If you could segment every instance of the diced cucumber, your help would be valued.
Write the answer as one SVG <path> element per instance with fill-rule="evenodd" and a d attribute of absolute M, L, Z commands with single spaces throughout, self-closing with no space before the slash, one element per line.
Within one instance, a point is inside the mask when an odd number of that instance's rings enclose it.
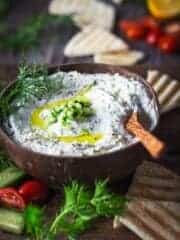
<path fill-rule="evenodd" d="M 0 188 L 1 188 L 13 185 L 14 184 L 19 180 L 23 178 L 25 175 L 25 173 L 21 170 L 17 168 L 14 166 L 10 167 L 9 167 L 1 172 L 0 173 Z"/>
<path fill-rule="evenodd" d="M 75 107 L 78 109 L 82 109 L 82 104 L 77 102 L 76 104 L 75 102 Z"/>
<path fill-rule="evenodd" d="M 12 210 L 1 208 L 0 209 L 0 229 L 11 233 L 20 234 L 23 232 L 24 226 L 24 217 L 23 213 L 22 213 Z"/>

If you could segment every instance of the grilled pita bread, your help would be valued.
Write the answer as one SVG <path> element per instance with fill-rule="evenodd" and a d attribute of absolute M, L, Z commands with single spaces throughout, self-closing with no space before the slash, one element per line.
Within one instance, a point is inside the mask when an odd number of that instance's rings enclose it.
<path fill-rule="evenodd" d="M 180 239 L 180 203 L 171 202 L 155 201 L 135 199 L 134 200 L 130 200 L 125 211 L 123 215 L 115 218 L 114 223 L 114 228 L 118 228 L 123 225 L 132 231 L 143 240 L 176 240 Z"/>
<path fill-rule="evenodd" d="M 179 191 L 180 185 L 180 177 L 164 167 L 159 164 L 152 162 L 144 161 L 137 169 L 131 185 L 127 194 L 130 199 L 123 215 L 121 216 L 116 216 L 114 220 L 114 228 L 118 228 L 123 225 L 129 229 L 133 232 L 143 240 L 176 240 L 180 239 L 180 195 Z"/>
<path fill-rule="evenodd" d="M 75 15 L 73 19 L 77 26 L 78 26 L 81 28 L 83 28 L 87 26 L 88 25 L 95 25 L 106 29 L 111 30 L 114 24 L 115 16 L 115 11 L 114 7 L 110 5 L 105 3 L 92 0 L 87 7 L 82 13 Z"/>
<path fill-rule="evenodd" d="M 52 0 L 50 3 L 49 8 L 49 12 L 52 14 L 60 14 L 65 15 L 81 13 L 86 9 L 89 4 L 89 2 L 92 0 Z"/>
<path fill-rule="evenodd" d="M 113 27 L 115 16 L 115 11 L 114 7 L 109 4 L 104 3 L 96 0 L 54 0 L 50 3 L 49 7 L 49 11 L 51 14 L 55 14 L 66 15 L 73 14 L 73 18 L 76 25 L 82 28 L 88 25 L 92 25 L 93 24 L 103 28 L 109 29 L 109 30 Z"/>
<path fill-rule="evenodd" d="M 64 51 L 65 56 L 71 57 L 82 56 L 94 55 L 94 54 L 107 52 L 109 51 L 113 51 L 127 49 L 128 47 L 124 41 L 107 31 L 98 27 L 93 25 L 94 26 L 89 26 L 85 28 L 80 32 L 75 35 L 67 44 Z"/>
<path fill-rule="evenodd" d="M 172 79 L 169 75 L 163 74 L 155 70 L 151 70 L 153 71 L 149 71 L 148 74 L 147 80 L 152 86 L 157 94 L 161 108 L 161 112 L 163 113 L 173 109 L 179 106 L 180 106 L 180 83 L 176 80 Z"/>
<path fill-rule="evenodd" d="M 130 66 L 135 64 L 139 61 L 143 59 L 144 55 L 143 52 L 138 51 L 134 50 L 123 50 L 119 51 L 110 52 L 98 54 L 97 53 L 94 57 L 94 61 L 97 63 L 111 64 L 116 65 L 126 66 Z"/>
<path fill-rule="evenodd" d="M 177 175 L 171 171 L 160 165 L 156 163 L 147 161 L 144 161 L 137 169 L 135 174 L 131 185 L 128 192 L 128 196 L 136 198 L 142 198 L 150 200 L 171 201 L 180 201 L 180 176 Z"/>

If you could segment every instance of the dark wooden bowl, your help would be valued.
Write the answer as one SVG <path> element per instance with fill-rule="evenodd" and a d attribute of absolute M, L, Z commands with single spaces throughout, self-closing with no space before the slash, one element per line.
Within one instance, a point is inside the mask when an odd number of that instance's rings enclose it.
<path fill-rule="evenodd" d="M 54 156 L 37 153 L 23 147 L 12 140 L 7 134 L 5 130 L 1 127 L 0 130 L 0 137 L 11 158 L 19 167 L 23 169 L 29 174 L 37 178 L 42 180 L 53 187 L 57 187 L 71 179 L 77 179 L 90 182 L 98 178 L 109 178 L 110 181 L 114 181 L 125 177 L 132 173 L 140 162 L 144 152 L 144 158 L 147 154 L 142 146 L 138 142 L 121 150 L 101 155 L 83 157 L 65 156 Z M 49 73 L 52 73 L 60 69 L 64 71 L 76 70 L 83 73 L 119 73 L 128 76 L 134 76 L 145 85 L 149 92 L 150 96 L 155 102 L 157 106 L 157 115 L 159 119 L 159 111 L 157 99 L 154 92 L 149 84 L 140 76 L 120 67 L 100 64 L 71 64 L 69 65 L 64 65 L 57 67 L 49 68 Z M 2 94 L 5 94 L 14 83 L 13 83 L 5 89 Z"/>

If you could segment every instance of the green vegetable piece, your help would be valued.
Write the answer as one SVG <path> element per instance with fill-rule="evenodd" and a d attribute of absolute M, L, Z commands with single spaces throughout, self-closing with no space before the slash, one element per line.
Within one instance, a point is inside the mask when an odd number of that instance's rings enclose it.
<path fill-rule="evenodd" d="M 70 110 L 67 112 L 67 116 L 71 121 L 73 118 L 74 114 L 72 110 Z"/>
<path fill-rule="evenodd" d="M 111 217 L 122 213 L 125 207 L 127 202 L 126 198 L 115 194 L 110 192 L 107 188 L 107 181 L 100 181 L 96 182 L 94 192 L 92 191 L 84 185 L 74 181 L 69 185 L 65 186 L 64 190 L 65 194 L 65 198 L 63 207 L 61 208 L 59 213 L 53 221 L 50 228 L 50 232 L 54 235 L 59 233 L 63 233 L 67 235 L 69 240 L 75 239 L 79 239 L 77 236 L 91 226 L 92 222 L 99 217 Z"/>
<path fill-rule="evenodd" d="M 25 173 L 21 170 L 16 167 L 10 160 L 8 155 L 7 154 L 4 150 L 0 150 L 0 188 L 6 187 L 14 184 L 19 180 L 23 178 L 25 175 Z"/>
<path fill-rule="evenodd" d="M 52 115 L 51 115 L 47 118 L 46 119 L 46 120 L 48 124 L 49 125 L 50 125 L 56 122 L 56 118 Z"/>
<path fill-rule="evenodd" d="M 23 232 L 24 226 L 24 218 L 22 213 L 14 211 L 15 210 L 10 210 L 2 208 L 0 208 L 0 229 L 11 233 L 17 234 L 21 234 Z"/>
<path fill-rule="evenodd" d="M 49 231 L 49 226 L 45 224 L 45 216 L 43 208 L 31 204 L 25 209 L 24 214 L 25 228 L 25 232 L 28 236 L 29 234 L 30 239 L 35 240 L 55 240 L 55 235 L 51 234 Z"/>
<path fill-rule="evenodd" d="M 43 66 L 31 65 L 22 64 L 19 68 L 19 73 L 17 77 L 17 80 L 13 87 L 7 94 L 2 96 L 0 100 L 0 115 L 1 117 L 5 117 L 11 113 L 15 111 L 26 104 L 27 103 L 41 98 L 45 96 L 49 96 L 53 88 L 52 83 L 49 79 L 47 70 L 48 69 Z"/>
<path fill-rule="evenodd" d="M 112 217 L 116 215 L 121 215 L 125 207 L 127 200 L 127 198 L 122 196 L 120 196 L 111 192 L 107 189 L 107 180 L 103 181 L 97 181 L 95 185 L 95 188 L 94 195 L 91 201 L 92 205 L 96 208 L 96 214 L 97 212 L 98 216 L 107 217 Z"/>
<path fill-rule="evenodd" d="M 79 96 L 75 98 L 76 99 L 71 100 L 62 106 L 61 107 L 61 111 L 58 111 L 58 107 L 55 107 L 52 111 L 51 113 L 54 118 L 54 119 L 64 126 L 68 126 L 70 125 L 72 121 L 82 121 L 94 114 L 92 107 L 91 109 L 91 105 L 90 101 L 83 96 Z"/>
<path fill-rule="evenodd" d="M 0 172 L 0 188 L 11 186 L 18 182 L 21 179 L 25 176 L 25 173 L 21 170 L 17 168 L 14 166 L 10 167 L 9 167 L 4 170 Z"/>
<path fill-rule="evenodd" d="M 76 103 L 74 104 L 76 109 L 80 109 L 78 110 L 82 109 L 82 104 L 78 102 L 74 102 Z"/>
<path fill-rule="evenodd" d="M 94 208 L 91 206 L 89 201 L 91 198 L 91 191 L 84 186 L 74 181 L 72 184 L 65 186 L 64 190 L 65 194 L 65 200 L 64 205 L 61 209 L 59 214 L 57 216 L 52 223 L 50 228 L 50 232 L 55 235 L 61 232 L 68 235 L 68 239 L 74 239 L 82 232 L 89 227 L 90 223 L 90 220 L 94 219 L 96 217 L 96 213 L 94 212 Z"/>
<path fill-rule="evenodd" d="M 44 213 L 42 208 L 33 205 L 29 205 L 25 210 L 24 214 L 25 226 L 25 232 L 33 238 L 31 239 L 43 240 L 42 236 L 44 233 L 43 220 L 44 222 Z"/>

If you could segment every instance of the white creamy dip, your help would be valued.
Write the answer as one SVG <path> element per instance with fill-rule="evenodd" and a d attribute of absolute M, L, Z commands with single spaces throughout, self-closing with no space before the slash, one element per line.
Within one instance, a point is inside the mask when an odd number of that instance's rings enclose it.
<path fill-rule="evenodd" d="M 72 72 L 59 72 L 49 76 L 55 85 L 61 82 L 58 93 L 57 92 L 51 97 L 39 100 L 34 103 L 30 103 L 20 109 L 15 113 L 11 114 L 9 118 L 9 124 L 11 128 L 13 139 L 18 143 L 34 151 L 54 155 L 71 155 L 76 156 L 100 154 L 117 150 L 138 141 L 126 131 L 124 126 L 127 119 L 133 111 L 138 111 L 140 118 L 147 127 L 151 129 L 157 124 L 157 110 L 154 102 L 151 98 L 146 87 L 140 82 L 135 79 L 130 79 L 118 74 L 82 74 L 74 71 Z M 59 121 L 44 125 L 39 123 L 43 121 L 51 112 L 50 106 L 60 103 L 65 99 L 66 101 L 81 93 L 90 103 L 93 110 L 93 115 L 81 121 L 72 121 L 69 127 L 63 126 Z M 38 113 L 39 122 L 34 118 Z M 32 119 L 35 119 L 36 124 L 32 124 Z M 92 86 L 86 91 L 87 86 Z M 86 136 L 86 131 L 89 134 Z"/>

